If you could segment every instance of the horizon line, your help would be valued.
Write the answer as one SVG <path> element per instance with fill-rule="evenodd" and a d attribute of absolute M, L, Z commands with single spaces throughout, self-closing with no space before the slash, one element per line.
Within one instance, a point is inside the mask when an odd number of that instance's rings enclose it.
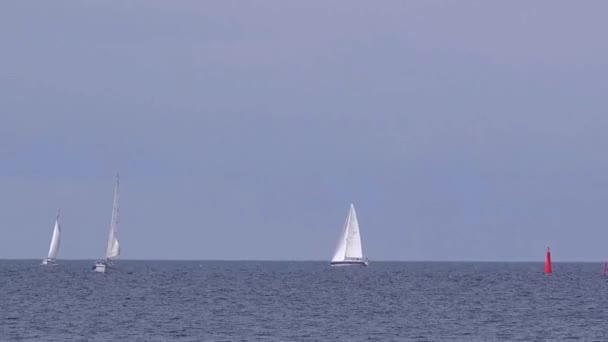
<path fill-rule="evenodd" d="M 113 259 L 117 262 L 124 261 L 165 261 L 206 262 L 326 262 L 328 263 L 332 260 L 318 259 L 178 259 L 133 258 L 127 258 L 123 259 Z M 369 261 L 373 263 L 379 262 L 386 263 L 449 263 L 544 263 L 546 260 L 435 260 L 401 260 L 380 259 Z M 557 261 L 553 260 L 552 263 L 605 263 L 608 261 L 600 260 L 561 260 Z M 10 258 L 0 257 L 0 261 L 21 261 L 40 260 L 45 258 Z M 76 261 L 95 261 L 100 258 L 58 258 L 55 260 Z"/>

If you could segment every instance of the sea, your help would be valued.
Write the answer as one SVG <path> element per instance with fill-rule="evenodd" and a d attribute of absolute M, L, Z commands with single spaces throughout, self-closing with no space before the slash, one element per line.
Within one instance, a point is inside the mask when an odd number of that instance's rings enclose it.
<path fill-rule="evenodd" d="M 0 260 L 0 341 L 608 341 L 608 277 L 604 277 L 602 263 L 554 263 L 552 275 L 543 274 L 543 263 L 407 262 L 371 262 L 369 267 L 345 267 L 331 268 L 327 262 L 185 261 L 119 261 L 115 270 L 102 274 L 92 272 L 93 261 L 61 261 L 59 266 L 40 266 L 40 260 Z"/>

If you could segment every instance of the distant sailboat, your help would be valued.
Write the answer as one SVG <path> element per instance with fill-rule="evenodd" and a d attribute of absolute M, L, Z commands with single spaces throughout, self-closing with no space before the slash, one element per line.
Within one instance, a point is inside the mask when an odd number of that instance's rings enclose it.
<path fill-rule="evenodd" d="M 113 205 L 112 218 L 110 227 L 110 231 L 106 251 L 106 257 L 104 260 L 98 261 L 95 264 L 94 271 L 103 273 L 106 272 L 106 269 L 113 265 L 112 259 L 117 258 L 120 254 L 120 248 L 117 234 L 117 230 L 119 221 L 119 177 L 117 174 L 115 188 Z"/>
<path fill-rule="evenodd" d="M 59 222 L 59 211 L 57 214 L 53 232 L 48 253 L 47 258 L 43 259 L 42 265 L 56 265 L 56 259 L 58 252 L 60 244 L 60 236 L 61 230 Z"/>
<path fill-rule="evenodd" d="M 363 257 L 362 245 L 360 231 L 355 209 L 353 204 L 351 203 L 348 215 L 334 255 L 330 264 L 333 266 L 368 266 L 368 259 Z"/>

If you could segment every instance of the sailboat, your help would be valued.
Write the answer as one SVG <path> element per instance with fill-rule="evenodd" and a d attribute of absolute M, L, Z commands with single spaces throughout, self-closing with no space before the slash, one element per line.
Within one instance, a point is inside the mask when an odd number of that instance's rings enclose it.
<path fill-rule="evenodd" d="M 349 212 L 335 252 L 330 264 L 332 266 L 368 266 L 368 259 L 363 257 L 362 245 L 360 231 L 355 209 L 353 204 L 351 203 Z"/>
<path fill-rule="evenodd" d="M 56 259 L 58 252 L 60 244 L 60 236 L 61 230 L 59 222 L 59 210 L 56 217 L 56 218 L 53 232 L 50 245 L 48 254 L 46 258 L 42 260 L 42 265 L 57 265 Z"/>
<path fill-rule="evenodd" d="M 120 248 L 117 234 L 117 230 L 119 221 L 119 177 L 117 174 L 115 188 L 113 204 L 112 217 L 109 236 L 106 251 L 106 256 L 104 260 L 97 261 L 94 267 L 94 271 L 98 272 L 105 273 L 107 268 L 110 268 L 113 264 L 112 260 L 120 255 Z"/>

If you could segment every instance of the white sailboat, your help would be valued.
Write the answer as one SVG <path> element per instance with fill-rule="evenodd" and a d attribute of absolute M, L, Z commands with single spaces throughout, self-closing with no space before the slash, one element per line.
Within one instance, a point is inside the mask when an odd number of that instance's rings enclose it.
<path fill-rule="evenodd" d="M 104 260 L 98 261 L 95 264 L 94 270 L 97 272 L 105 273 L 107 268 L 113 265 L 112 260 L 120 255 L 120 247 L 117 234 L 117 230 L 119 221 L 119 177 L 117 174 L 115 188 L 113 205 L 112 218 L 110 227 L 110 231 L 106 251 L 106 256 Z"/>
<path fill-rule="evenodd" d="M 59 222 L 59 211 L 58 211 L 51 240 L 48 254 L 46 258 L 42 260 L 42 265 L 57 265 L 56 259 L 58 252 L 60 244 L 60 236 L 61 230 Z"/>
<path fill-rule="evenodd" d="M 333 266 L 368 266 L 368 259 L 363 257 L 361 237 L 359 226 L 354 205 L 351 203 L 349 212 L 335 252 L 330 264 Z"/>

